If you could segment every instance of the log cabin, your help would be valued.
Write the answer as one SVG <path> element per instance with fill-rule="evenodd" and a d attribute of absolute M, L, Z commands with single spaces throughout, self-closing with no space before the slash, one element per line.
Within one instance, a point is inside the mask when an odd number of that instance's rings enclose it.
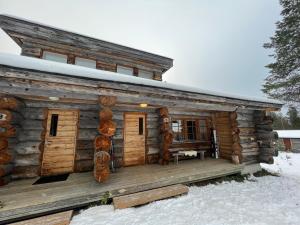
<path fill-rule="evenodd" d="M 117 174 L 121 168 L 158 164 L 161 170 L 176 158 L 180 160 L 174 171 L 194 156 L 201 155 L 202 160 L 192 161 L 197 166 L 207 162 L 206 169 L 213 165 L 211 158 L 223 159 L 227 164 L 247 166 L 262 162 L 273 163 L 274 148 L 273 143 L 272 120 L 268 112 L 279 110 L 283 104 L 274 100 L 239 96 L 204 90 L 198 87 L 193 87 L 163 82 L 163 76 L 173 65 L 173 59 L 53 27 L 8 15 L 0 15 L 0 27 L 21 49 L 21 55 L 0 54 L 0 184 L 4 185 L 11 181 L 93 171 L 93 175 L 100 187 L 110 180 L 112 169 Z M 215 171 L 210 177 L 216 177 Z"/>
<path fill-rule="evenodd" d="M 276 131 L 278 135 L 278 142 L 284 146 L 284 149 L 285 151 L 300 152 L 300 130 L 276 130 Z"/>
<path fill-rule="evenodd" d="M 261 100 L 226 95 L 189 87 L 162 82 L 162 75 L 172 67 L 173 59 L 115 44 L 33 22 L 1 14 L 0 27 L 21 47 L 21 56 L 1 54 L 0 58 L 1 112 L 1 171 L 2 179 L 7 176 L 16 179 L 93 170 L 94 151 L 107 152 L 108 162 L 111 158 L 109 152 L 112 138 L 115 167 L 140 165 L 152 163 L 168 163 L 170 155 L 169 151 L 174 148 L 206 150 L 205 155 L 210 158 L 213 154 L 212 143 L 212 129 L 216 130 L 219 149 L 219 157 L 231 160 L 233 156 L 238 156 L 238 163 L 252 164 L 262 161 L 272 163 L 273 147 L 271 143 L 272 135 L 271 118 L 267 116 L 267 111 L 280 109 L 281 104 L 272 100 Z M 264 141 L 260 146 L 258 141 Z M 170 137 L 166 134 L 173 133 Z"/>

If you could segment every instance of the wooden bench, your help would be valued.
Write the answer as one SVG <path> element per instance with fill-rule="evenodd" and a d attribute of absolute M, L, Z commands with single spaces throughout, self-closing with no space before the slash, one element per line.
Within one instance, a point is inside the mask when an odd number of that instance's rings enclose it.
<path fill-rule="evenodd" d="M 169 150 L 169 151 L 174 158 L 174 163 L 178 164 L 179 160 L 179 156 L 183 156 L 186 155 L 182 152 L 185 151 L 196 151 L 199 156 L 200 159 L 203 160 L 205 159 L 205 154 L 206 150 L 191 149 L 181 148 L 172 148 L 170 149 Z"/>

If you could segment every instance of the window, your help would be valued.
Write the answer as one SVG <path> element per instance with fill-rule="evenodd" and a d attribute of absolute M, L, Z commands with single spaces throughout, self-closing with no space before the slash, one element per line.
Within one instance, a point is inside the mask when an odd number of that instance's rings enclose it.
<path fill-rule="evenodd" d="M 139 70 L 138 73 L 138 77 L 149 79 L 153 79 L 153 72 L 151 72 L 143 70 Z"/>
<path fill-rule="evenodd" d="M 143 117 L 140 117 L 139 120 L 139 135 L 143 135 L 144 131 L 144 126 Z"/>
<path fill-rule="evenodd" d="M 57 134 L 58 118 L 58 114 L 52 114 L 51 117 L 50 132 L 50 134 L 48 135 L 52 136 L 56 136 Z"/>
<path fill-rule="evenodd" d="M 94 68 L 95 70 L 96 66 L 96 61 L 94 60 L 88 59 L 77 57 L 75 59 L 75 64 L 81 66 L 90 68 Z"/>
<path fill-rule="evenodd" d="M 199 120 L 199 136 L 200 140 L 206 140 L 207 138 L 207 127 L 206 120 Z"/>
<path fill-rule="evenodd" d="M 183 120 L 173 120 L 172 123 L 172 129 L 174 136 L 174 142 L 180 142 L 184 140 L 182 121 Z"/>
<path fill-rule="evenodd" d="M 119 65 L 117 65 L 117 73 L 119 73 L 127 75 L 133 75 L 133 68 L 121 66 Z"/>
<path fill-rule="evenodd" d="M 186 121 L 187 135 L 187 140 L 196 140 L 196 121 Z"/>
<path fill-rule="evenodd" d="M 204 141 L 208 140 L 209 137 L 207 133 L 207 126 L 206 119 L 195 119 L 191 120 L 181 119 L 173 119 L 172 122 L 172 126 L 173 136 L 174 134 L 173 142 L 181 142 L 188 141 L 186 142 L 195 141 Z"/>
<path fill-rule="evenodd" d="M 67 57 L 68 59 L 67 55 L 65 55 L 57 53 L 47 51 L 43 51 L 43 55 L 42 58 L 48 60 L 57 62 L 66 63 L 67 63 Z"/>

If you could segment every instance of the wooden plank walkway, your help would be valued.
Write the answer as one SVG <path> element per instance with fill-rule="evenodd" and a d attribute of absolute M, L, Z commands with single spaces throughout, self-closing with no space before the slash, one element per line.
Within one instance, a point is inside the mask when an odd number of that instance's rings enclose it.
<path fill-rule="evenodd" d="M 44 184 L 32 185 L 36 179 L 23 180 L 12 182 L 7 185 L 0 188 L 0 200 L 4 206 L 0 210 L 0 223 L 8 222 L 56 212 L 80 207 L 90 203 L 99 201 L 105 193 L 110 192 L 112 197 L 125 195 L 138 192 L 180 183 L 185 184 L 201 181 L 238 173 L 242 170 L 242 165 L 235 165 L 226 160 L 220 159 L 208 159 L 203 161 L 195 159 L 196 160 L 188 160 L 180 161 L 179 165 L 171 164 L 167 166 L 163 166 L 156 164 L 142 166 L 128 167 L 118 169 L 116 173 L 112 174 L 110 178 L 106 183 L 100 184 L 95 181 L 91 172 L 85 173 L 72 173 L 66 181 Z"/>
<path fill-rule="evenodd" d="M 72 218 L 73 212 L 73 210 L 69 210 L 71 211 L 67 211 L 53 214 L 49 215 L 26 220 L 10 224 L 13 225 L 69 225 Z"/>

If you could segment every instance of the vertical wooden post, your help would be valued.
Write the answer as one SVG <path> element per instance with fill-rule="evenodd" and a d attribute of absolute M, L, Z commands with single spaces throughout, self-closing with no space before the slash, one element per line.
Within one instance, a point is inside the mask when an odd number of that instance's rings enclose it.
<path fill-rule="evenodd" d="M 161 128 L 160 126 L 161 138 L 161 150 L 160 159 L 159 161 L 161 165 L 166 165 L 169 163 L 170 157 L 169 148 L 173 140 L 173 135 L 172 131 L 170 127 L 170 122 L 169 113 L 167 108 L 161 108 L 159 109 L 160 117 L 160 122 Z"/>
<path fill-rule="evenodd" d="M 111 148 L 111 137 L 115 134 L 116 128 L 116 124 L 112 121 L 113 115 L 111 108 L 113 106 L 116 104 L 116 97 L 110 96 L 101 96 L 99 99 L 99 103 L 103 109 L 99 113 L 99 121 L 100 121 L 98 129 L 99 135 L 95 138 L 94 145 L 95 150 L 94 159 L 94 175 L 95 179 L 99 182 L 103 182 L 108 179 L 110 174 L 109 163 L 111 159 L 109 152 Z"/>
<path fill-rule="evenodd" d="M 11 173 L 13 168 L 12 164 L 13 156 L 11 152 L 9 152 L 9 148 L 12 146 L 9 146 L 9 138 L 17 136 L 16 135 L 16 129 L 12 124 L 16 123 L 14 116 L 15 112 L 13 111 L 16 111 L 20 109 L 20 103 L 17 99 L 10 97 L 0 97 L 0 186 L 7 184 L 10 181 L 11 177 Z"/>

